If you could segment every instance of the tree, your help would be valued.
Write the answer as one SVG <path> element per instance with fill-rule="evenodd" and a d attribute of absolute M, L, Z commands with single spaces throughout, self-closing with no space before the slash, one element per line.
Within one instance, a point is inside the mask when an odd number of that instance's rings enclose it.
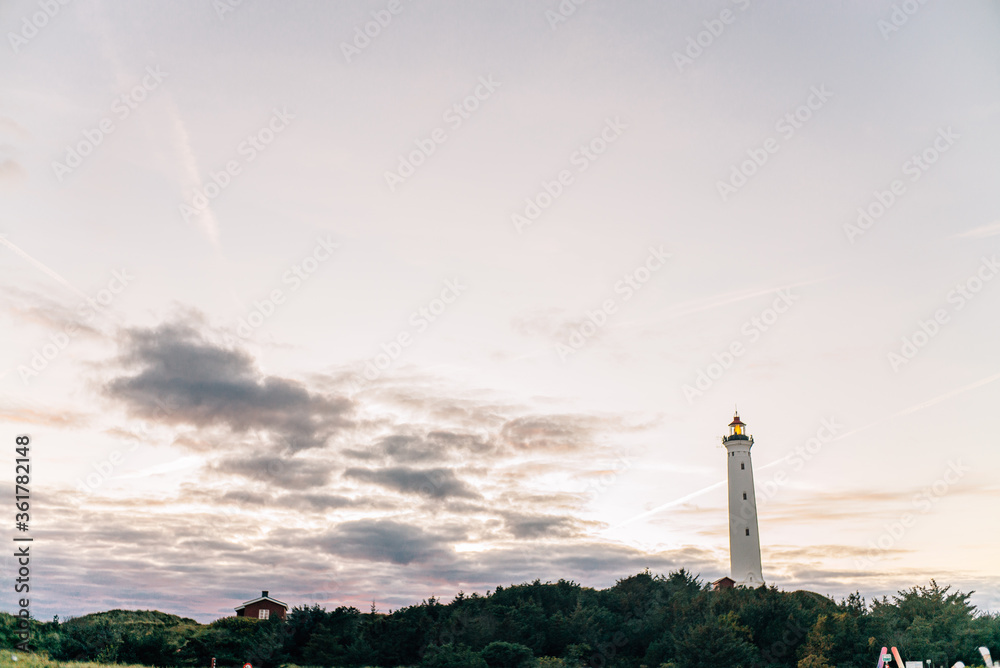
<path fill-rule="evenodd" d="M 677 644 L 677 662 L 680 668 L 717 668 L 722 665 L 731 668 L 745 668 L 754 664 L 758 657 L 756 649 L 749 639 L 747 630 L 736 623 L 731 615 L 725 615 L 709 622 L 700 624 L 690 630 Z"/>
<path fill-rule="evenodd" d="M 288 635 L 286 642 L 285 651 L 291 661 L 299 663 L 303 662 L 303 654 L 312 636 L 318 632 L 328 616 L 324 608 L 316 604 L 311 607 L 307 606 L 295 607 L 288 613 L 286 620 Z M 308 663 L 319 663 L 310 661 Z"/>
<path fill-rule="evenodd" d="M 809 633 L 802 651 L 803 657 L 798 661 L 797 668 L 833 668 L 829 662 L 828 657 L 831 653 L 833 643 L 831 635 L 826 628 L 828 619 L 827 615 L 820 615 Z"/>
<path fill-rule="evenodd" d="M 532 649 L 521 644 L 495 641 L 485 647 L 480 654 L 490 668 L 524 668 L 529 665 L 534 657 Z"/>
<path fill-rule="evenodd" d="M 973 623 L 976 608 L 968 602 L 973 592 L 950 592 L 951 587 L 940 587 L 933 578 L 928 586 L 919 586 L 897 592 L 891 602 L 886 599 L 873 601 L 871 616 L 875 626 L 884 633 L 903 655 L 950 665 L 958 660 L 968 663 L 979 663 L 979 658 L 975 643 Z"/>
<path fill-rule="evenodd" d="M 450 643 L 440 646 L 429 646 L 420 664 L 424 668 L 487 668 L 487 664 L 481 656 L 464 645 L 456 645 Z"/>

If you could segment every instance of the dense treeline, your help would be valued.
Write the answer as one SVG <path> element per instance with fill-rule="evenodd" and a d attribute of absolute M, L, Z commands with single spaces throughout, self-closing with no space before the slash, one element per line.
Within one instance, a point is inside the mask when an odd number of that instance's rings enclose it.
<path fill-rule="evenodd" d="M 838 602 L 808 591 L 784 592 L 771 588 L 714 591 L 683 570 L 662 577 L 643 573 L 621 580 L 607 590 L 595 590 L 570 582 L 523 584 L 467 597 L 461 593 L 447 605 L 433 599 L 386 614 L 343 606 L 329 612 L 318 606 L 293 608 L 286 621 L 227 617 L 207 625 L 159 612 L 111 611 L 60 622 L 34 623 L 33 648 L 61 661 L 88 660 L 168 666 L 208 666 L 215 656 L 220 667 L 242 665 L 247 661 L 260 668 L 283 665 L 463 668 L 661 667 L 859 668 L 874 665 L 882 645 L 896 646 L 907 660 L 931 660 L 935 665 L 980 664 L 979 645 L 1000 651 L 1000 615 L 980 614 L 969 603 L 970 593 L 954 592 L 933 582 L 867 604 L 858 593 Z M 14 618 L 4 614 L 0 640 L 12 648 Z"/>

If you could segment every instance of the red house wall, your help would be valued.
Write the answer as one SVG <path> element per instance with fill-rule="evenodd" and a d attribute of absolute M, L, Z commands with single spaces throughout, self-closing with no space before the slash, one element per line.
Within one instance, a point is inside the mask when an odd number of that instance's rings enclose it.
<path fill-rule="evenodd" d="M 285 620 L 286 611 L 284 607 L 269 601 L 260 601 L 246 606 L 241 610 L 237 611 L 237 616 L 245 616 L 257 619 L 259 615 L 259 610 L 264 609 L 270 609 L 270 617 L 278 617 Z"/>

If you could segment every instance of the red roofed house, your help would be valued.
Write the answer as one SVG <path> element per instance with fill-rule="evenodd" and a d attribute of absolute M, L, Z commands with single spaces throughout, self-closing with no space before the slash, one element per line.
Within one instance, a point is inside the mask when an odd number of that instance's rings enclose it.
<path fill-rule="evenodd" d="M 267 590 L 264 590 L 259 598 L 245 602 L 240 606 L 235 608 L 237 616 L 242 616 L 255 618 L 265 620 L 273 616 L 277 617 L 284 620 L 288 609 L 288 605 L 270 597 Z"/>

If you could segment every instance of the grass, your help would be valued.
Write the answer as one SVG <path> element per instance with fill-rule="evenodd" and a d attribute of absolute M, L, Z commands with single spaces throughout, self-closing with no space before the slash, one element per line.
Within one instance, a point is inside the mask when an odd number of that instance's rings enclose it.
<path fill-rule="evenodd" d="M 0 668 L 150 668 L 146 666 L 135 664 L 109 664 L 90 662 L 57 662 L 40 655 L 8 650 L 0 650 Z M 307 666 L 298 667 L 291 664 L 285 664 L 290 668 L 311 668 Z M 17 657 L 16 661 L 12 660 L 12 655 Z"/>
<path fill-rule="evenodd" d="M 149 668 L 132 664 L 127 665 L 122 664 L 103 664 L 91 662 L 57 662 L 40 655 L 8 650 L 0 650 L 0 668 L 129 668 Z M 17 656 L 17 661 L 12 660 L 12 656 Z"/>
<path fill-rule="evenodd" d="M 149 667 L 136 664 L 108 664 L 89 662 L 66 662 L 60 663 L 43 656 L 28 653 L 5 650 L 0 650 L 0 668 L 149 668 Z M 307 666 L 301 667 L 286 663 L 287 668 L 311 668 Z M 966 668 L 985 668 L 985 666 L 970 666 Z M 12 660 L 12 655 L 17 657 L 16 661 Z"/>

